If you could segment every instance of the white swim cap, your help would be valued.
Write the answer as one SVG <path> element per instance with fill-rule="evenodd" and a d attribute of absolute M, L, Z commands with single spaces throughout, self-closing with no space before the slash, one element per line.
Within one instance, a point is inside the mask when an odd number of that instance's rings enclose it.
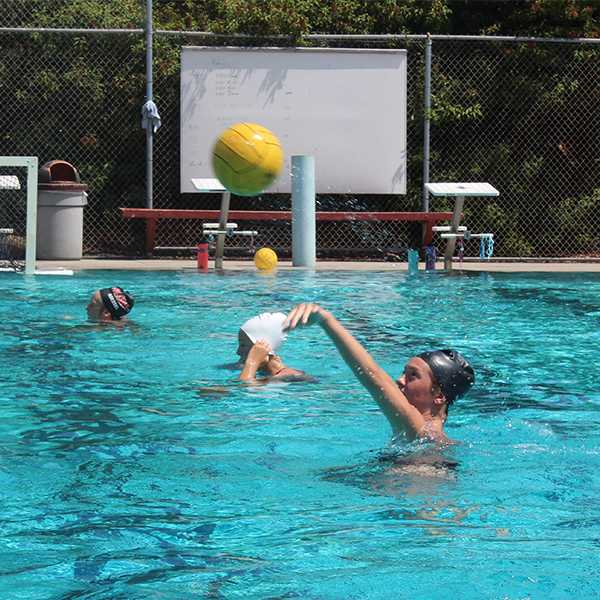
<path fill-rule="evenodd" d="M 269 343 L 273 351 L 277 349 L 288 335 L 283 331 L 282 325 L 286 319 L 286 315 L 280 312 L 276 313 L 265 312 L 254 317 L 245 322 L 240 328 L 254 344 L 259 340 L 264 340 Z"/>

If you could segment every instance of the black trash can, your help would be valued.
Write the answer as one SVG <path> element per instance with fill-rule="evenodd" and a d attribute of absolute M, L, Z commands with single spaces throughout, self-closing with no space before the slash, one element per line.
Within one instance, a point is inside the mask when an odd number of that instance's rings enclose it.
<path fill-rule="evenodd" d="M 38 177 L 38 201 L 36 254 L 38 259 L 55 260 L 79 260 L 82 256 L 83 228 L 83 209 L 87 204 L 87 185 L 80 182 L 80 176 L 74 166 L 67 162 L 59 160 L 53 160 L 41 166 Z"/>

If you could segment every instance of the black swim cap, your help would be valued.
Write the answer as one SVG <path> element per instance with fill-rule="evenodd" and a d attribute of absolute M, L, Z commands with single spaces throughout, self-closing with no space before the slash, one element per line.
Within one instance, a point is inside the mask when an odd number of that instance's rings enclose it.
<path fill-rule="evenodd" d="M 429 366 L 448 403 L 451 404 L 456 398 L 465 394 L 475 382 L 475 378 L 473 369 L 463 356 L 456 351 L 449 349 L 445 349 L 421 353 L 417 356 L 425 361 Z"/>
<path fill-rule="evenodd" d="M 114 320 L 118 320 L 123 316 L 129 313 L 134 304 L 134 299 L 130 294 L 119 287 L 113 287 L 111 288 L 105 288 L 100 290 L 100 295 L 105 307 L 110 313 L 113 319 Z"/>

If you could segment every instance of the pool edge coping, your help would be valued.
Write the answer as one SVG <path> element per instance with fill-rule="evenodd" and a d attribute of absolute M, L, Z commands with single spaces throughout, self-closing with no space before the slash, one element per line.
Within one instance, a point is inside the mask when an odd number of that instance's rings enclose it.
<path fill-rule="evenodd" d="M 37 268 L 41 270 L 52 269 L 70 269 L 74 271 L 91 270 L 176 271 L 185 271 L 196 270 L 196 261 L 180 259 L 103 259 L 86 258 L 79 260 L 37 260 Z M 469 261 L 461 264 L 454 262 L 454 270 L 459 271 L 490 272 L 551 272 L 563 273 L 568 272 L 579 273 L 600 272 L 600 261 L 569 262 L 563 261 L 541 262 L 499 262 Z M 408 271 L 407 262 L 372 262 L 318 261 L 314 269 L 309 270 L 328 271 L 378 272 Z M 225 259 L 223 270 L 257 272 L 253 261 L 229 260 Z M 290 261 L 280 261 L 277 269 L 283 271 L 307 270 L 305 267 L 294 267 Z M 214 269 L 214 262 L 209 260 L 209 271 Z M 442 270 L 444 264 L 438 261 L 436 268 Z M 424 264 L 420 264 L 420 269 L 424 270 Z"/>

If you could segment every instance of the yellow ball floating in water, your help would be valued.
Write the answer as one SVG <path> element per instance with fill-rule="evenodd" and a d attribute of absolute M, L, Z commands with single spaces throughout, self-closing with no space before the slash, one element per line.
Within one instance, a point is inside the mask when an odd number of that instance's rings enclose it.
<path fill-rule="evenodd" d="M 254 262 L 256 266 L 259 270 L 272 270 L 277 266 L 278 260 L 277 253 L 276 255 L 275 251 L 268 247 L 263 247 L 256 251 L 254 258 Z"/>
<path fill-rule="evenodd" d="M 243 196 L 254 196 L 261 193 L 272 184 L 279 175 L 283 166 L 283 152 L 278 139 L 271 131 L 258 124 L 242 122 L 231 126 L 222 133 L 217 140 L 213 149 L 212 160 L 213 168 L 216 176 L 224 187 L 232 193 Z"/>

